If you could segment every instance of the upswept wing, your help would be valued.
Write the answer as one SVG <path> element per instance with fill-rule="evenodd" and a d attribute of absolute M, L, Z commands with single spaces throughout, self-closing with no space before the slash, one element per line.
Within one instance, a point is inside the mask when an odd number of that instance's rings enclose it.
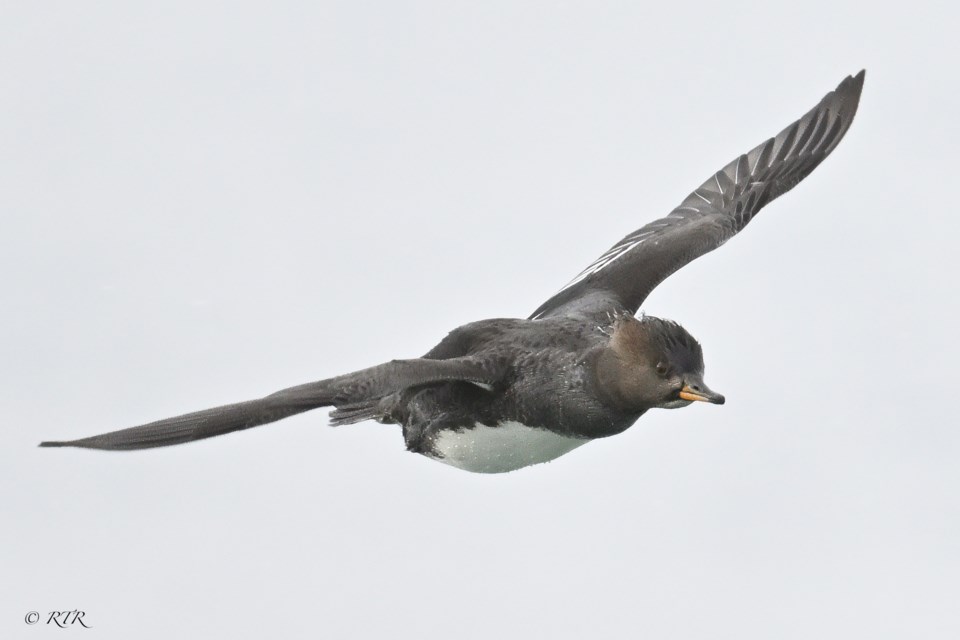
<path fill-rule="evenodd" d="M 636 313 L 644 300 L 657 285 L 684 265 L 718 247 L 745 227 L 766 204 L 794 187 L 830 154 L 846 133 L 857 110 L 865 74 L 862 70 L 855 76 L 848 76 L 805 115 L 772 138 L 734 160 L 708 179 L 667 216 L 644 226 L 620 240 L 535 311 L 529 318 L 535 319 L 558 315 L 592 315 L 600 313 Z"/>

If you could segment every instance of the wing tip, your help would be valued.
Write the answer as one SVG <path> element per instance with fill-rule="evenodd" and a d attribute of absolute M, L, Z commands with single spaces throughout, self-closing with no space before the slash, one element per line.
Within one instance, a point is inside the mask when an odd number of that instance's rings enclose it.
<path fill-rule="evenodd" d="M 848 75 L 843 79 L 838 87 L 839 90 L 848 86 L 859 89 L 864 84 L 866 70 L 865 68 L 854 74 Z"/>
<path fill-rule="evenodd" d="M 91 449 L 107 449 L 110 447 L 98 446 L 93 438 L 87 438 L 85 439 L 67 441 L 43 441 L 36 445 L 40 448 L 56 448 L 67 447 Z"/>
<path fill-rule="evenodd" d="M 848 75 L 838 86 L 834 92 L 841 104 L 841 108 L 849 105 L 850 110 L 855 113 L 858 105 L 865 79 L 866 69 L 862 69 L 854 75 Z"/>

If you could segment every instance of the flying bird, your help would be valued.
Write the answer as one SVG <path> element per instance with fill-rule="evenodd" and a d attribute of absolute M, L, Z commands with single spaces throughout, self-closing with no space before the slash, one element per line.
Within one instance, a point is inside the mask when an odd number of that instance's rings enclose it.
<path fill-rule="evenodd" d="M 259 426 L 320 407 L 331 407 L 330 424 L 343 425 L 368 420 L 400 425 L 407 450 L 471 472 L 501 473 L 552 460 L 590 441 L 624 432 L 651 408 L 681 408 L 697 401 L 723 405 L 725 397 L 705 385 L 702 346 L 678 323 L 636 313 L 654 287 L 689 262 L 718 247 L 743 229 L 764 206 L 799 183 L 833 151 L 849 128 L 857 111 L 865 71 L 847 77 L 799 120 L 713 174 L 667 215 L 626 235 L 524 319 L 487 319 L 457 327 L 421 358 L 394 360 L 358 371 L 281 390 L 261 398 L 213 408 L 77 440 L 41 442 L 42 447 L 75 447 L 109 450 L 131 450 L 174 445 Z"/>

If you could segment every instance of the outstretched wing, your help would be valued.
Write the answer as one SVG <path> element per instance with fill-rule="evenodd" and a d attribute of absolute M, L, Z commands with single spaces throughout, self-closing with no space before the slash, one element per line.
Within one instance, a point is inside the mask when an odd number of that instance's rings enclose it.
<path fill-rule="evenodd" d="M 505 361 L 494 357 L 463 357 L 444 360 L 426 359 L 396 360 L 341 376 L 288 388 L 258 399 L 207 409 L 112 432 L 70 441 L 49 441 L 40 443 L 41 447 L 75 447 L 110 450 L 133 450 L 173 445 L 220 435 L 265 424 L 320 407 L 350 405 L 378 398 L 410 387 L 452 381 L 465 381 L 487 385 L 497 385 L 502 374 Z"/>
<path fill-rule="evenodd" d="M 668 276 L 696 258 L 718 247 L 745 227 L 763 206 L 795 186 L 827 157 L 844 136 L 856 112 L 866 72 L 862 71 L 855 76 L 846 78 L 810 111 L 777 135 L 737 158 L 706 181 L 667 216 L 646 225 L 619 241 L 529 316 L 534 319 L 557 315 L 572 315 L 628 311 L 633 315 L 653 289 Z"/>

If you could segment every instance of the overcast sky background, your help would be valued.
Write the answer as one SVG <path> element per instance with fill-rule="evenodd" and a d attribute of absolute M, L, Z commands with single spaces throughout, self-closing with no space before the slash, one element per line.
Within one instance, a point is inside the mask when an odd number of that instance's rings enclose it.
<path fill-rule="evenodd" d="M 960 433 L 956 416 L 957 302 L 958 14 L 948 3 L 814 2 L 803 3 L 275 2 L 252 8 L 233 3 L 5 2 L 0 13 L 0 398 L 4 413 L 0 451 L 0 636 L 31 639 L 47 632 L 23 623 L 28 611 L 79 609 L 100 638 L 420 637 L 852 638 L 960 637 Z M 864 66 L 868 71 L 859 114 L 842 145 L 803 184 L 765 209 L 742 235 L 668 279 L 646 302 L 645 312 L 681 321 L 704 345 L 708 384 L 728 397 L 727 405 L 651 412 L 625 434 L 587 445 L 552 463 L 498 476 L 472 475 L 405 452 L 398 428 L 371 423 L 331 430 L 324 410 L 193 445 L 125 454 L 35 448 L 41 439 L 72 439 L 262 394 L 395 358 L 419 356 L 457 325 L 484 317 L 524 316 L 627 232 L 669 211 L 715 170 L 799 117 L 842 79 Z"/>

